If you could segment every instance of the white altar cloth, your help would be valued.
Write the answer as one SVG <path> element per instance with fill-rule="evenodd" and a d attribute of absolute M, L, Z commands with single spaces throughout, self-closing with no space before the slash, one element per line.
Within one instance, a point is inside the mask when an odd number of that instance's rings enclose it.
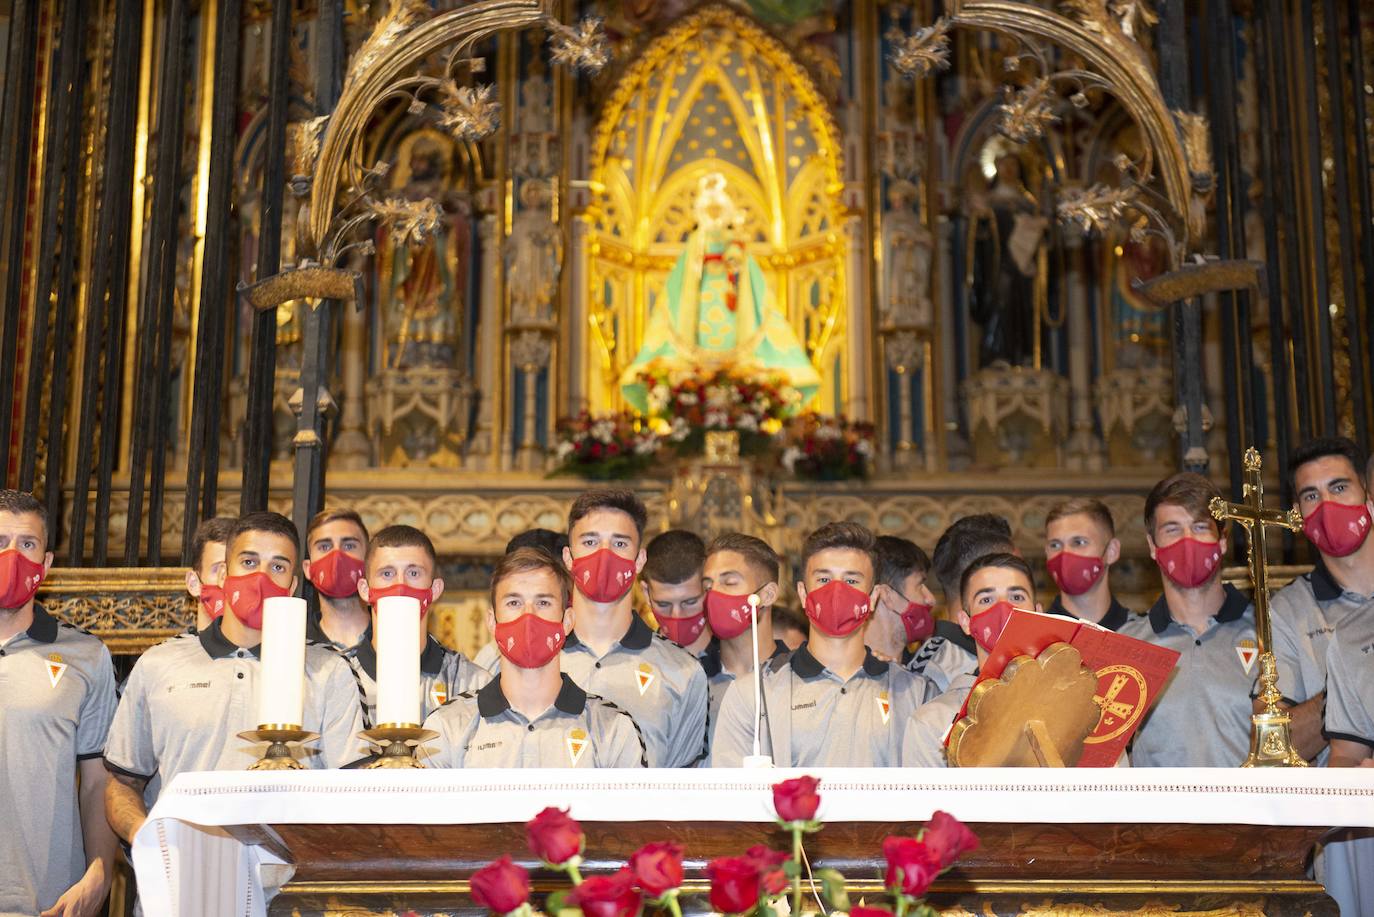
<path fill-rule="evenodd" d="M 185 773 L 165 788 L 132 845 L 143 912 L 150 917 L 195 917 L 212 914 L 264 917 L 270 896 L 290 877 L 290 865 L 264 847 L 244 843 L 222 830 L 226 827 L 283 824 L 471 824 L 524 822 L 548 805 L 568 809 L 581 821 L 772 821 L 771 785 L 804 772 L 821 778 L 822 820 L 923 823 L 941 808 L 966 822 L 1251 824 L 1255 825 L 1374 827 L 1374 781 L 1364 769 L 1067 769 L 1048 771 L 1006 769 L 815 769 L 804 770 L 412 770 Z"/>

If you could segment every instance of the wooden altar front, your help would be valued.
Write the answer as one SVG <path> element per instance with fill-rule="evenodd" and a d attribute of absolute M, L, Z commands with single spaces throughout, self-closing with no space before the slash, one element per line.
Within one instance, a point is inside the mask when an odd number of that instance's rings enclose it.
<path fill-rule="evenodd" d="M 308 773 L 270 778 L 248 774 L 200 774 L 178 777 L 135 842 L 135 860 L 148 914 L 243 913 L 343 917 L 477 913 L 468 892 L 472 872 L 506 852 L 535 872 L 536 903 L 567 880 L 539 869 L 526 850 L 523 822 L 548 804 L 570 807 L 587 832 L 585 873 L 616 870 L 644 842 L 673 839 L 687 850 L 686 914 L 707 912 L 705 864 L 714 857 L 740 854 L 756 842 L 787 850 L 788 838 L 770 820 L 769 787 L 789 772 L 619 772 L 576 776 L 547 772 Z M 1374 827 L 1374 785 L 1340 771 L 1123 770 L 1104 771 L 819 771 L 825 827 L 806 844 L 813 868 L 836 868 L 846 876 L 854 903 L 883 904 L 881 845 L 888 834 L 912 834 L 938 808 L 971 823 L 983 845 L 938 883 L 931 900 L 948 914 L 1191 915 L 1338 915 L 1335 905 L 1305 873 L 1313 847 L 1332 824 Z M 234 886 L 222 872 L 258 868 L 269 898 L 275 882 L 286 881 L 266 911 L 252 909 L 257 889 L 222 912 L 206 900 Z"/>

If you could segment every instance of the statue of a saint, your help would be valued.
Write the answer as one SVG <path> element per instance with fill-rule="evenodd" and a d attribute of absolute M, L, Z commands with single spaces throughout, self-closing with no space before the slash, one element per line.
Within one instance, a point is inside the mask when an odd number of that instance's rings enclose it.
<path fill-rule="evenodd" d="M 782 375 L 806 403 L 820 387 L 820 378 L 787 319 L 773 306 L 760 266 L 744 249 L 734 232 L 743 215 L 727 193 L 724 175 L 712 173 L 701 178 L 694 206 L 697 225 L 676 261 L 647 324 L 642 347 L 619 381 L 626 400 L 641 412 L 647 411 L 647 389 L 640 375 L 651 362 L 682 369 L 732 366 L 746 371 Z"/>
<path fill-rule="evenodd" d="M 562 236 L 558 226 L 552 221 L 550 210 L 553 195 L 547 179 L 528 179 L 522 184 L 519 195 L 522 206 L 514 218 L 511 233 L 506 241 L 505 256 L 512 317 L 516 323 L 543 322 L 552 321 L 562 262 Z"/>
<path fill-rule="evenodd" d="M 882 319 L 884 324 L 896 327 L 927 327 L 931 324 L 932 312 L 929 288 L 934 241 L 931 233 L 921 222 L 913 210 L 920 190 L 913 182 L 902 179 L 893 183 L 888 190 L 888 198 L 891 209 L 884 217 L 882 230 L 884 259 L 886 271 Z"/>
<path fill-rule="evenodd" d="M 984 367 L 999 361 L 1015 366 L 1028 365 L 1033 359 L 1038 282 L 1042 282 L 1040 257 L 1048 222 L 1023 181 L 1020 158 L 1008 153 L 996 159 L 996 179 L 982 201 L 976 204 L 972 222 L 972 267 L 969 286 L 971 318 L 982 327 L 979 364 Z"/>

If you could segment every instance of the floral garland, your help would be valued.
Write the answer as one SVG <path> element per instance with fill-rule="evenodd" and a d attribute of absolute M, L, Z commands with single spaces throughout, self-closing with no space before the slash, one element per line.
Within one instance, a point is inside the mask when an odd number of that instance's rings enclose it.
<path fill-rule="evenodd" d="M 781 458 L 781 464 L 786 472 L 800 479 L 827 481 L 866 479 L 871 472 L 875 450 L 875 429 L 871 424 L 848 420 L 845 416 L 827 417 L 814 413 L 798 416 L 788 424 L 786 445 Z"/>
<path fill-rule="evenodd" d="M 648 392 L 648 421 L 681 455 L 702 452 L 706 431 L 736 431 L 740 434 L 742 454 L 754 454 L 768 448 L 784 420 L 796 412 L 801 400 L 800 393 L 778 374 L 759 375 L 737 367 L 723 368 L 701 372 L 675 370 L 656 362 L 648 365 L 640 376 Z"/>
<path fill-rule="evenodd" d="M 979 847 L 977 836 L 955 818 L 941 811 L 914 837 L 888 836 L 882 844 L 886 865 L 884 884 L 894 907 L 850 906 L 844 876 L 834 870 L 811 870 L 803 848 L 803 836 L 820 831 L 818 780 L 805 775 L 773 786 L 773 801 L 778 825 L 792 835 L 791 855 L 757 844 L 741 856 L 716 858 L 707 865 L 710 905 L 717 914 L 747 917 L 776 917 L 784 913 L 803 917 L 804 881 L 830 917 L 933 917 L 936 913 L 923 898 L 935 879 L 965 854 Z M 567 873 L 573 884 L 571 890 L 553 892 L 543 912 L 556 915 L 575 907 L 586 917 L 640 917 L 647 905 L 683 917 L 679 902 L 684 876 L 682 846 L 668 842 L 647 843 L 631 856 L 627 865 L 613 874 L 583 878 L 580 871 L 586 841 L 579 824 L 563 810 L 549 807 L 526 824 L 528 847 L 549 868 Z M 507 855 L 475 872 L 470 881 L 474 903 L 501 917 L 532 917 L 530 874 Z M 790 904 L 783 901 L 790 889 Z"/>
<path fill-rule="evenodd" d="M 628 412 L 606 415 L 594 415 L 584 411 L 576 416 L 560 420 L 558 424 L 559 443 L 553 453 L 558 464 L 552 475 L 576 475 L 597 480 L 617 480 L 638 476 L 652 464 L 660 446 L 660 437 Z"/>

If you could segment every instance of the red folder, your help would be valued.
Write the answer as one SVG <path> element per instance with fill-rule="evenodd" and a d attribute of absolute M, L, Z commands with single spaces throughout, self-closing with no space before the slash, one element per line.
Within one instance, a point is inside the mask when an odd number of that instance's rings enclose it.
<path fill-rule="evenodd" d="M 980 672 L 978 682 L 999 677 L 1012 659 L 1022 655 L 1035 658 L 1053 643 L 1068 643 L 1080 652 L 1084 665 L 1098 673 L 1099 685 L 1096 699 L 1103 712 L 1096 729 L 1088 739 L 1077 767 L 1114 767 L 1148 710 L 1157 700 L 1180 656 L 1178 652 L 1126 636 L 1090 623 L 1058 616 L 1015 610 Z M 967 713 L 962 708 L 955 723 Z"/>

